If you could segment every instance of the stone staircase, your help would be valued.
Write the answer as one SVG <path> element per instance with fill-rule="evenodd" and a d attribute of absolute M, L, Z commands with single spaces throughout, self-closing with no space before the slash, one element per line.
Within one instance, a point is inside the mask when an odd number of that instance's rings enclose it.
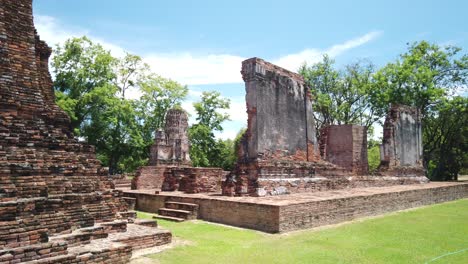
<path fill-rule="evenodd" d="M 132 218 L 135 214 L 128 213 L 124 213 L 120 215 L 131 218 L 115 220 L 110 222 L 95 223 L 95 226 L 76 229 L 70 233 L 50 236 L 47 242 L 10 249 L 0 250 L 0 264 L 25 263 L 47 264 L 56 263 L 127 263 L 130 259 L 133 250 L 157 246 L 170 243 L 172 238 L 170 231 L 157 228 L 157 223 L 153 220 L 144 220 Z"/>
<path fill-rule="evenodd" d="M 123 179 L 119 179 L 115 180 L 115 188 L 117 189 L 126 190 L 130 190 L 131 188 L 132 180 L 127 178 L 121 178 Z"/>
<path fill-rule="evenodd" d="M 188 203 L 181 202 L 167 201 L 164 208 L 160 208 L 158 211 L 158 215 L 153 217 L 153 218 L 157 219 L 161 219 L 178 222 L 182 222 L 188 220 L 193 220 L 198 218 L 198 212 L 199 206 L 198 204 Z"/>

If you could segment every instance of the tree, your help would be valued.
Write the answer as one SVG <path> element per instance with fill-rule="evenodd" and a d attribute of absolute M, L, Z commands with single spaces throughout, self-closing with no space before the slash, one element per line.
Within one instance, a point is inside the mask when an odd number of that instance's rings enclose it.
<path fill-rule="evenodd" d="M 454 95 L 459 94 L 468 87 L 468 55 L 460 54 L 461 48 L 450 46 L 444 48 L 424 41 L 409 44 L 408 51 L 402 54 L 396 62 L 388 64 L 375 74 L 375 87 L 371 91 L 371 100 L 374 107 L 382 109 L 382 114 L 390 103 L 402 104 L 417 107 L 422 112 L 424 157 L 424 165 L 428 170 L 428 176 L 434 179 L 446 180 L 455 178 L 461 166 L 460 157 L 466 157 L 466 155 L 456 155 L 463 145 L 458 139 L 463 139 L 463 134 L 458 138 L 454 137 L 452 133 L 463 133 L 455 127 L 460 125 L 465 113 L 459 108 L 463 105 L 458 98 L 451 99 Z M 451 115 L 455 115 L 462 120 L 456 120 Z"/>
<path fill-rule="evenodd" d="M 311 92 L 315 100 L 314 109 L 314 115 L 317 131 L 320 131 L 323 126 L 334 124 L 353 124 L 366 126 L 372 132 L 371 125 L 379 119 L 374 113 L 374 108 L 370 103 L 368 90 L 372 87 L 373 80 L 372 75 L 374 71 L 374 67 L 371 63 L 362 61 L 347 65 L 343 71 L 339 71 L 334 68 L 334 61 L 325 55 L 322 61 L 311 66 L 303 65 L 299 71 L 311 88 Z"/>
<path fill-rule="evenodd" d="M 375 75 L 376 82 L 374 87 L 371 91 L 371 97 L 373 105 L 377 108 L 382 109 L 386 109 L 390 103 L 401 104 L 418 107 L 424 116 L 428 108 L 447 96 L 453 96 L 456 92 L 460 93 L 459 89 L 466 89 L 468 77 L 468 55 L 460 55 L 461 48 L 450 46 L 443 48 L 437 45 L 423 41 L 411 44 L 407 52 L 402 54 L 396 62 L 388 64 L 377 72 Z"/>
<path fill-rule="evenodd" d="M 226 145 L 232 145 L 223 141 L 215 139 L 214 131 L 223 131 L 222 123 L 230 118 L 228 115 L 219 111 L 227 108 L 228 110 L 230 104 L 229 100 L 222 98 L 219 92 L 203 92 L 200 102 L 194 103 L 194 107 L 197 114 L 197 123 L 191 126 L 189 130 L 189 137 L 191 141 L 191 146 L 190 155 L 194 166 L 206 167 L 213 166 L 224 166 L 226 157 L 232 155 L 229 151 L 226 151 Z M 233 146 L 227 146 L 232 150 Z"/>
<path fill-rule="evenodd" d="M 377 171 L 378 168 L 380 164 L 380 144 L 381 140 L 377 140 L 371 139 L 368 142 L 367 150 L 368 154 L 368 169 L 370 174 L 372 174 Z"/>
<path fill-rule="evenodd" d="M 111 174 L 127 171 L 131 171 L 146 163 L 150 146 L 153 141 L 154 131 L 162 126 L 165 114 L 168 109 L 180 103 L 185 97 L 187 93 L 187 88 L 171 80 L 165 79 L 150 72 L 149 66 L 145 64 L 139 56 L 126 53 L 123 58 L 115 58 L 98 44 L 94 43 L 85 37 L 67 40 L 63 46 L 58 46 L 52 65 L 56 78 L 54 84 L 56 95 L 57 104 L 65 110 L 71 117 L 75 135 L 91 144 L 96 146 L 96 152 L 99 159 L 108 166 Z M 141 90 L 142 94 L 141 98 L 137 100 L 127 98 L 128 92 L 132 90 Z"/>
<path fill-rule="evenodd" d="M 152 144 L 154 136 L 154 131 L 160 128 L 163 128 L 165 121 L 165 115 L 168 110 L 174 107 L 180 106 L 181 102 L 185 99 L 188 93 L 188 88 L 172 80 L 164 78 L 155 74 L 153 74 L 148 76 L 145 80 L 140 82 L 139 85 L 142 95 L 139 101 L 138 108 L 138 113 L 141 126 L 142 126 L 143 136 L 147 146 Z"/>
<path fill-rule="evenodd" d="M 425 163 L 428 164 L 428 175 L 431 180 L 457 180 L 459 171 L 464 168 L 468 168 L 468 127 L 465 125 L 468 124 L 468 98 L 458 96 L 451 99 L 445 99 L 443 100 L 427 112 L 424 124 L 423 137 L 425 143 L 424 148 L 424 155 Z"/>
<path fill-rule="evenodd" d="M 54 82 L 54 86 L 56 93 L 56 102 L 62 109 L 68 113 L 71 119 L 71 126 L 77 136 L 81 136 L 82 126 L 83 122 L 88 118 L 90 114 L 92 101 L 90 99 L 95 88 L 104 87 L 110 83 L 116 76 L 113 68 L 116 64 L 116 59 L 99 44 L 95 44 L 86 37 L 69 39 L 65 42 L 63 46 L 57 46 L 52 63 L 52 67 L 55 78 Z"/>

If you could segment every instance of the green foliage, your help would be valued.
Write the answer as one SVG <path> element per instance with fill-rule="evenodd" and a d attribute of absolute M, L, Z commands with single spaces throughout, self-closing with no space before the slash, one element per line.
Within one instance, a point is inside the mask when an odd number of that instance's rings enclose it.
<path fill-rule="evenodd" d="M 372 174 L 376 172 L 380 164 L 380 150 L 379 146 L 374 146 L 368 149 L 368 161 L 369 173 Z"/>
<path fill-rule="evenodd" d="M 423 132 L 424 146 L 424 153 L 425 163 L 428 164 L 428 175 L 431 180 L 457 180 L 459 172 L 464 168 L 468 168 L 468 125 L 468 98 L 464 97 L 453 97 L 455 98 L 443 100 L 428 111 L 425 119 Z"/>
<path fill-rule="evenodd" d="M 127 54 L 122 58 L 115 58 L 101 46 L 92 42 L 86 37 L 67 40 L 63 46 L 58 46 L 53 60 L 52 67 L 56 78 L 54 83 L 57 104 L 70 115 L 75 134 L 89 143 L 96 146 L 97 157 L 109 168 L 111 174 L 125 172 L 129 172 L 146 163 L 148 155 L 148 149 L 153 141 L 153 134 L 156 129 L 162 126 L 165 114 L 168 109 L 180 103 L 187 94 L 187 88 L 173 81 L 155 75 L 149 71 L 149 66 L 145 64 L 139 56 Z M 143 95 L 139 100 L 126 99 L 128 91 L 140 89 Z"/>
<path fill-rule="evenodd" d="M 334 68 L 334 61 L 325 55 L 322 61 L 311 66 L 303 65 L 299 71 L 311 88 L 311 92 L 315 100 L 314 105 L 314 115 L 318 132 L 324 126 L 332 124 L 355 124 L 369 127 L 379 119 L 374 114 L 374 109 L 369 100 L 369 91 L 373 84 L 373 80 L 372 75 L 374 71 L 374 66 L 370 63 L 362 61 L 353 64 L 347 65 L 343 71 L 339 71 Z"/>
<path fill-rule="evenodd" d="M 150 74 L 144 81 L 139 83 L 139 85 L 142 95 L 137 105 L 139 122 L 142 126 L 143 136 L 146 146 L 149 148 L 153 141 L 153 132 L 163 127 L 165 122 L 165 115 L 168 110 L 175 107 L 180 107 L 181 102 L 185 99 L 188 93 L 188 89 L 187 86 L 183 86 L 172 80 L 164 78 L 154 74 Z"/>
<path fill-rule="evenodd" d="M 407 52 L 402 54 L 395 63 L 389 63 L 375 74 L 376 83 L 371 93 L 372 104 L 381 109 L 382 115 L 390 103 L 394 103 L 415 106 L 421 110 L 423 117 L 422 121 L 423 125 L 424 164 L 428 170 L 428 175 L 431 179 L 444 180 L 455 179 L 464 162 L 466 150 L 466 130 L 462 124 L 466 124 L 466 112 L 462 108 L 467 106 L 463 98 L 449 99 L 456 93 L 461 93 L 468 85 L 468 55 L 462 55 L 460 47 L 443 47 L 423 41 L 411 44 Z"/>
<path fill-rule="evenodd" d="M 58 105 L 68 113 L 71 118 L 71 124 L 77 136 L 80 136 L 82 123 L 89 117 L 91 107 L 89 98 L 84 98 L 96 88 L 105 86 L 115 78 L 115 74 L 113 68 L 116 63 L 116 59 L 111 56 L 109 51 L 106 51 L 101 45 L 92 43 L 87 37 L 68 39 L 63 46 L 57 46 L 52 63 L 53 72 L 55 76 L 54 85 L 57 95 L 56 99 Z"/>
<path fill-rule="evenodd" d="M 407 52 L 402 54 L 398 60 L 394 63 L 389 63 L 375 74 L 375 86 L 371 93 L 372 103 L 377 107 L 385 110 L 390 103 L 394 103 L 414 106 L 420 109 L 424 115 L 429 107 L 447 96 L 453 95 L 456 90 L 462 88 L 466 88 L 468 77 L 468 55 L 460 55 L 460 48 L 450 46 L 445 48 L 423 41 L 411 44 Z"/>
<path fill-rule="evenodd" d="M 288 234 L 266 234 L 251 230 L 236 228 L 199 221 L 188 221 L 181 223 L 158 220 L 159 225 L 170 230 L 174 236 L 189 242 L 150 256 L 140 260 L 154 261 L 156 263 L 235 263 L 426 263 L 439 256 L 466 248 L 466 237 L 468 237 L 468 227 L 465 222 L 468 217 L 468 199 L 441 204 L 393 214 L 372 219 L 368 219 L 331 227 L 293 232 Z M 467 263 L 468 251 L 457 254 L 451 255 L 430 263 Z M 138 212 L 138 218 L 152 219 L 152 214 Z"/>
<path fill-rule="evenodd" d="M 189 136 L 191 143 L 190 155 L 194 166 L 205 167 L 222 167 L 227 170 L 231 169 L 233 165 L 232 161 L 234 154 L 233 142 L 229 140 L 224 141 L 215 139 L 214 131 L 223 131 L 221 123 L 229 119 L 228 115 L 219 111 L 227 108 L 228 110 L 230 104 L 229 100 L 222 98 L 219 92 L 203 92 L 200 102 L 194 103 L 194 107 L 197 114 L 197 123 L 193 125 L 189 128 Z"/>

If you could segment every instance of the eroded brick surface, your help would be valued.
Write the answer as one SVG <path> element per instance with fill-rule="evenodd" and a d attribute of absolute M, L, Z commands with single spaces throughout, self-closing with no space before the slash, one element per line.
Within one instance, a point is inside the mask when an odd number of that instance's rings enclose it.
<path fill-rule="evenodd" d="M 366 127 L 354 125 L 331 125 L 324 128 L 321 132 L 320 149 L 322 157 L 331 163 L 335 164 L 349 171 L 353 174 L 362 175 L 368 175 L 367 140 L 367 131 Z"/>
<path fill-rule="evenodd" d="M 2 0 L 0 6 L 0 249 L 0 263 L 16 263 L 42 259 L 46 263 L 99 263 L 114 257 L 115 263 L 123 263 L 130 257 L 131 251 L 106 251 L 107 257 L 94 255 L 94 260 L 77 260 L 77 255 L 71 255 L 68 251 L 71 245 L 66 241 L 47 243 L 54 235 L 66 234 L 76 229 L 92 227 L 97 223 L 109 222 L 121 217 L 119 213 L 128 209 L 120 191 L 112 190 L 113 184 L 107 177 L 107 170 L 103 168 L 97 159 L 93 147 L 77 141 L 72 135 L 69 118 L 54 102 L 54 93 L 48 67 L 48 60 L 52 50 L 35 34 L 33 21 L 31 0 Z M 85 234 L 79 235 L 80 239 L 88 237 L 97 239 L 107 234 L 103 233 L 95 237 Z"/>
<path fill-rule="evenodd" d="M 413 107 L 401 105 L 392 105 L 386 118 L 383 129 L 383 141 L 380 149 L 381 163 L 379 169 L 379 174 L 384 175 L 404 176 L 411 175 L 424 175 L 424 170 L 422 162 L 423 147 L 422 144 L 422 133 L 421 116 L 419 110 Z"/>
<path fill-rule="evenodd" d="M 155 141 L 150 151 L 150 157 L 149 164 L 150 166 L 163 165 L 191 165 L 191 162 L 189 154 L 189 143 L 187 131 L 188 127 L 188 117 L 186 112 L 181 109 L 169 109 L 166 115 L 165 124 L 165 129 L 156 131 Z"/>
<path fill-rule="evenodd" d="M 245 195 L 258 196 L 284 194 L 294 192 L 299 189 L 294 183 L 280 186 L 279 182 L 285 179 L 293 179 L 297 181 L 326 174 L 336 176 L 343 175 L 342 169 L 321 159 L 317 142 L 312 107 L 312 100 L 309 89 L 301 76 L 258 58 L 251 58 L 242 63 L 242 75 L 245 82 L 246 92 L 246 102 L 248 117 L 248 125 L 247 130 L 241 141 L 238 153 L 238 161 L 236 167 L 223 184 L 223 195 Z"/>

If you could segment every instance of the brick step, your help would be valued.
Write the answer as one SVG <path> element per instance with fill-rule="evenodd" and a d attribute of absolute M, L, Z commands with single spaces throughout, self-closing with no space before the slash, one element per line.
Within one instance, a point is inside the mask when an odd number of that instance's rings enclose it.
<path fill-rule="evenodd" d="M 109 240 L 115 242 L 119 242 L 131 247 L 133 250 L 157 246 L 167 244 L 172 241 L 172 235 L 170 231 L 163 229 L 153 227 L 145 226 L 134 224 L 129 224 L 127 232 L 123 233 L 118 233 L 110 234 L 108 239 L 103 240 Z"/>
<path fill-rule="evenodd" d="M 129 179 L 119 179 L 114 182 L 117 184 L 131 184 L 131 181 L 133 180 Z"/>
<path fill-rule="evenodd" d="M 128 188 L 126 187 L 130 188 L 131 187 L 131 183 L 116 183 L 115 186 L 117 188 Z"/>
<path fill-rule="evenodd" d="M 108 234 L 118 232 L 126 232 L 127 228 L 127 221 L 123 220 L 115 220 L 111 222 L 107 222 L 99 223 L 98 225 L 103 227 L 104 229 Z"/>
<path fill-rule="evenodd" d="M 123 197 L 123 198 L 125 201 L 127 205 L 128 210 L 134 210 L 135 208 L 136 202 L 136 198 L 130 197 Z"/>
<path fill-rule="evenodd" d="M 189 211 L 194 211 L 192 212 L 198 211 L 199 206 L 198 204 L 188 203 L 179 202 L 175 202 L 167 201 L 169 202 L 165 202 L 165 208 L 172 209 L 184 210 Z"/>
<path fill-rule="evenodd" d="M 90 227 L 78 229 L 69 234 L 53 236 L 49 238 L 50 241 L 65 242 L 67 243 L 69 247 L 74 246 L 88 244 L 93 240 L 100 239 L 108 237 L 108 233 L 103 226 L 94 226 Z"/>
<path fill-rule="evenodd" d="M 62 241 L 51 241 L 51 242 L 35 244 L 22 247 L 18 247 L 9 249 L 4 249 L 0 250 L 0 263 L 21 263 L 38 260 L 39 259 L 48 258 L 67 254 L 67 243 Z"/>
<path fill-rule="evenodd" d="M 157 216 L 153 216 L 153 219 L 158 219 L 170 221 L 177 222 L 183 222 L 187 220 L 183 218 L 174 217 L 158 215 Z"/>
<path fill-rule="evenodd" d="M 136 219 L 134 222 L 134 224 L 139 225 L 151 227 L 156 227 L 158 226 L 156 221 L 155 220 L 147 219 Z"/>
<path fill-rule="evenodd" d="M 36 260 L 31 261 L 23 262 L 23 264 L 56 264 L 71 263 L 75 261 L 76 261 L 77 256 L 74 254 L 66 254 L 62 255 L 55 256 L 49 257 L 47 257 Z"/>
<path fill-rule="evenodd" d="M 115 242 L 108 238 L 105 239 L 95 240 L 91 243 L 86 245 L 73 247 L 69 248 L 69 253 L 74 255 L 75 257 L 72 262 L 56 262 L 59 263 L 108 263 L 119 264 L 128 263 L 131 257 L 132 248 L 126 244 Z M 120 234 L 119 232 L 114 234 Z"/>
<path fill-rule="evenodd" d="M 133 220 L 136 219 L 137 215 L 136 211 L 127 211 L 123 212 L 118 212 L 118 215 L 123 219 Z"/>
<path fill-rule="evenodd" d="M 161 208 L 158 210 L 158 214 L 164 216 L 168 216 L 186 219 L 189 220 L 197 218 L 194 216 L 192 211 L 182 210 L 165 208 Z"/>

